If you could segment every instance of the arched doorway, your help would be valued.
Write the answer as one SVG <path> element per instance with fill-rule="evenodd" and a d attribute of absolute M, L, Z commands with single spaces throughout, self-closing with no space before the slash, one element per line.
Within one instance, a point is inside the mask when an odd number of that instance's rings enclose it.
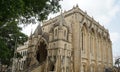
<path fill-rule="evenodd" d="M 42 64 L 47 58 L 47 45 L 44 40 L 43 40 L 39 42 L 38 48 L 36 52 L 36 60 L 40 63 L 38 64 Z"/>

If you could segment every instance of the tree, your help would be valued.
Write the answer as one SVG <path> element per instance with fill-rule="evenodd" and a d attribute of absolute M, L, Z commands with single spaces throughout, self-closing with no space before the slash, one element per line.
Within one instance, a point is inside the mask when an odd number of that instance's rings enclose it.
<path fill-rule="evenodd" d="M 120 58 L 117 58 L 115 61 L 115 65 L 117 65 L 118 71 L 119 72 L 120 70 Z"/>
<path fill-rule="evenodd" d="M 17 38 L 17 44 L 22 44 L 28 39 L 26 35 L 21 32 L 21 28 L 19 27 L 18 27 L 17 23 L 18 24 L 15 20 L 14 22 L 10 22 L 7 24 L 3 26 L 5 27 L 1 27 L 0 30 L 0 55 L 1 63 L 3 64 L 10 65 L 11 63 L 11 58 L 13 58 L 14 54 L 16 40 Z"/>
<path fill-rule="evenodd" d="M 3 42 L 0 38 L 0 61 L 2 64 L 6 64 L 7 61 L 4 61 L 7 57 L 9 54 L 9 49 L 6 47 L 5 42 Z"/>
<path fill-rule="evenodd" d="M 120 63 L 120 58 L 119 58 L 115 60 L 115 65 L 118 65 L 118 68 Z"/>
<path fill-rule="evenodd" d="M 26 18 L 25 22 L 26 22 L 30 19 L 28 18 L 35 17 L 40 21 L 41 21 L 47 18 L 47 17 L 51 12 L 54 13 L 59 11 L 60 7 L 59 2 L 61 0 L 0 0 L 0 25 L 1 25 L 0 27 L 4 25 L 5 23 L 10 21 L 14 21 L 23 17 L 25 20 Z"/>

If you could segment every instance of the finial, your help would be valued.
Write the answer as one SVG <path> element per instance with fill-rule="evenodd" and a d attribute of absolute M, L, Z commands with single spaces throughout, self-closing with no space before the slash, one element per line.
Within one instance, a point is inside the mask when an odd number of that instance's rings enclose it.
<path fill-rule="evenodd" d="M 79 7 L 77 3 L 76 6 L 77 7 Z"/>
<path fill-rule="evenodd" d="M 61 10 L 61 13 L 59 19 L 60 17 L 60 25 L 59 23 L 60 28 L 62 28 L 64 21 L 64 16 L 62 12 L 62 8 Z"/>

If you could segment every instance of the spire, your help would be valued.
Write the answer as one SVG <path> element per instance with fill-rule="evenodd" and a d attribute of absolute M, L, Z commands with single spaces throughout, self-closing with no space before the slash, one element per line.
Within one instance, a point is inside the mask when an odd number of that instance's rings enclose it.
<path fill-rule="evenodd" d="M 38 26 L 38 32 L 37 30 L 38 35 L 42 35 L 42 28 L 40 24 Z"/>
<path fill-rule="evenodd" d="M 77 9 L 79 7 L 77 3 L 76 5 Z"/>
<path fill-rule="evenodd" d="M 60 20 L 59 19 L 60 23 L 59 25 L 61 29 L 62 27 L 65 22 L 64 17 L 61 9 L 61 13 L 59 18 Z"/>
<path fill-rule="evenodd" d="M 61 9 L 60 20 L 60 26 L 63 26 L 63 16 L 62 11 Z"/>

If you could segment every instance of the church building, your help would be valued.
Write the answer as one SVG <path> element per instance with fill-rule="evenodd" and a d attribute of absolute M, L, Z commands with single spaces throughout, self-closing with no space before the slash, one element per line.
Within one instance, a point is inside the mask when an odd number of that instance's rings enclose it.
<path fill-rule="evenodd" d="M 27 51 L 28 53 L 24 66 L 24 72 L 29 72 L 27 71 L 34 72 L 104 72 L 106 68 L 109 68 L 113 66 L 112 53 L 112 43 L 110 39 L 109 31 L 102 26 L 85 12 L 81 10 L 77 5 L 76 7 L 74 7 L 70 10 L 63 13 L 61 11 L 61 14 L 53 18 L 46 21 L 43 21 L 42 26 L 39 24 L 35 31 L 29 38 L 28 43 L 29 41 L 28 47 L 29 47 Z"/>

